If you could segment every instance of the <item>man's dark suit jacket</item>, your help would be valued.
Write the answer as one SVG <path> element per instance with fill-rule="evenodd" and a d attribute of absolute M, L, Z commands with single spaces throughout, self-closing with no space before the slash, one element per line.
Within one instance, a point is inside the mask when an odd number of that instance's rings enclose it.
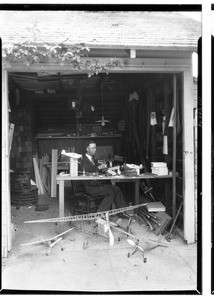
<path fill-rule="evenodd" d="M 79 160 L 79 171 L 81 172 L 85 171 L 86 176 L 90 174 L 89 173 L 93 174 L 94 173 L 100 173 L 99 169 L 98 168 L 98 160 L 96 159 L 94 159 L 94 163 L 88 159 L 88 157 L 84 154 Z M 82 185 L 85 186 L 101 186 L 101 181 L 97 180 L 87 180 L 85 181 L 81 181 Z"/>

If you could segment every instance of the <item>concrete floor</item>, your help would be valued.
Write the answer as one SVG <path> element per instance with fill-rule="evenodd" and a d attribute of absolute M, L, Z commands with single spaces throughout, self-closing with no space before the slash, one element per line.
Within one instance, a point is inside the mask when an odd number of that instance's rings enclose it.
<path fill-rule="evenodd" d="M 120 242 L 116 239 L 122 235 L 113 230 L 115 242 L 111 247 L 107 238 L 96 236 L 89 243 L 87 249 L 83 250 L 83 243 L 91 237 L 79 230 L 73 230 L 63 237 L 61 241 L 54 246 L 47 257 L 48 246 L 43 244 L 26 246 L 20 244 L 39 240 L 41 236 L 45 238 L 55 236 L 59 229 L 56 223 L 25 224 L 24 221 L 54 217 L 58 217 L 58 198 L 40 197 L 40 204 L 49 203 L 49 209 L 41 212 L 35 211 L 35 206 L 28 206 L 17 209 L 12 205 L 12 221 L 16 227 L 12 250 L 8 258 L 2 261 L 2 289 L 33 291 L 57 291 L 80 292 L 114 292 L 181 291 L 196 291 L 197 283 L 197 244 L 187 245 L 178 235 L 168 243 L 164 236 L 158 237 L 144 226 L 140 226 L 136 221 L 133 226 L 134 233 L 143 238 L 156 240 L 161 239 L 168 247 L 156 246 L 152 243 L 144 242 L 140 244 L 145 250 L 146 263 L 144 263 L 140 251 L 128 258 L 126 253 L 133 252 L 134 248 L 123 238 Z M 65 201 L 65 216 L 71 211 L 70 202 Z M 64 226 L 64 230 L 69 229 L 70 226 L 67 222 Z M 127 219 L 123 219 L 122 226 L 126 226 Z"/>

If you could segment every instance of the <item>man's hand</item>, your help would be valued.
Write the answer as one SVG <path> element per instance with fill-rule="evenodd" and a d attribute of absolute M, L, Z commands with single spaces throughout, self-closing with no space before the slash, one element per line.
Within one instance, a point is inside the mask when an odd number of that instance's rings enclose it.
<path fill-rule="evenodd" d="M 105 163 L 98 166 L 99 171 L 100 170 L 103 170 L 107 168 L 107 164 Z"/>

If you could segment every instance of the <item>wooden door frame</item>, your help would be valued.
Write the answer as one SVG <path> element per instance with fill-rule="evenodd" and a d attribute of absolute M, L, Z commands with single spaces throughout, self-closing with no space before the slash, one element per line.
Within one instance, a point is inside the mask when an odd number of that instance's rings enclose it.
<path fill-rule="evenodd" d="M 6 257 L 8 252 L 11 250 L 12 244 L 11 219 L 11 210 L 10 187 L 10 173 L 9 150 L 9 107 L 8 102 L 9 104 L 8 97 L 8 74 L 7 70 L 2 70 L 2 229 L 3 227 L 2 234 L 2 247 L 4 248 L 4 252 L 2 254 L 3 257 Z"/>
<path fill-rule="evenodd" d="M 140 59 L 121 59 L 121 68 L 115 68 L 114 71 L 110 70 L 108 72 L 127 73 L 133 72 L 140 73 L 178 73 L 183 74 L 183 97 L 182 101 L 183 111 L 182 117 L 183 129 L 183 147 L 182 151 L 183 155 L 183 186 L 184 208 L 184 238 L 188 244 L 195 242 L 195 210 L 194 187 L 194 151 L 193 130 L 194 126 L 193 121 L 193 84 L 192 67 L 191 54 L 189 58 L 169 59 L 158 58 Z M 29 72 L 62 71 L 72 71 L 69 65 L 44 65 L 26 66 L 22 64 L 15 64 L 10 67 L 9 71 L 14 72 Z M 2 100 L 6 110 L 8 105 L 5 93 Z M 8 136 L 8 130 L 5 126 L 5 135 Z M 9 183 L 9 169 L 8 170 L 7 179 Z M 11 200 L 8 192 L 8 202 Z M 97 58 L 100 60 L 105 60 L 105 58 Z M 4 119 L 8 121 L 8 116 Z M 7 162 L 9 168 L 9 161 L 8 164 Z"/>

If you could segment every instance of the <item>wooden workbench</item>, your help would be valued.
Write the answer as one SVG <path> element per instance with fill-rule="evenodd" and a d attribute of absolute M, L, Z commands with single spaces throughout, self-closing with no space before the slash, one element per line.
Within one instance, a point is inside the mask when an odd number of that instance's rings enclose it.
<path fill-rule="evenodd" d="M 139 204 L 139 188 L 140 180 L 147 179 L 166 179 L 173 178 L 173 176 L 171 175 L 158 176 L 151 173 L 145 173 L 138 176 L 135 176 L 131 177 L 122 175 L 110 176 L 99 175 L 97 176 L 72 176 L 65 174 L 63 176 L 59 175 L 56 176 L 56 180 L 59 185 L 59 217 L 64 217 L 64 186 L 65 181 L 70 181 L 95 180 L 103 181 L 110 180 L 112 184 L 116 184 L 118 182 L 134 182 L 135 184 L 135 204 Z"/>

